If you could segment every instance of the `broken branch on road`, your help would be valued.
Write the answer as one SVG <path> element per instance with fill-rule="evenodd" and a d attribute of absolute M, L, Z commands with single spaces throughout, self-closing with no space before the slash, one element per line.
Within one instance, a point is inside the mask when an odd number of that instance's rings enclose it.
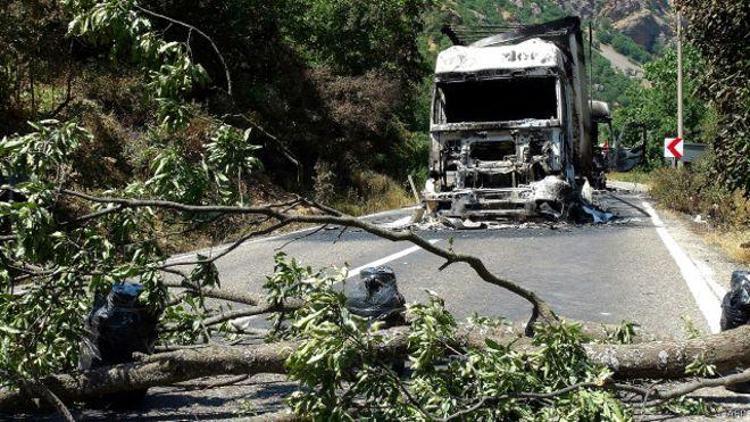
<path fill-rule="evenodd" d="M 261 215 L 277 220 L 279 224 L 300 223 L 324 225 L 331 224 L 358 228 L 372 234 L 391 241 L 408 241 L 435 255 L 442 258 L 451 263 L 466 263 L 485 281 L 509 291 L 528 301 L 533 307 L 532 313 L 527 326 L 532 327 L 535 322 L 540 319 L 550 322 L 557 320 L 556 315 L 548 304 L 535 293 L 522 287 L 517 283 L 497 276 L 491 272 L 479 258 L 469 255 L 457 253 L 451 250 L 441 248 L 412 232 L 395 232 L 354 217 L 342 215 L 321 214 L 315 215 L 303 215 L 280 211 L 270 207 L 229 206 L 221 205 L 193 205 L 163 200 L 132 199 L 109 197 L 99 197 L 79 192 L 62 189 L 59 193 L 94 203 L 119 205 L 126 208 L 142 208 L 147 207 L 194 213 L 211 213 Z M 320 208 L 327 208 L 310 201 Z"/>

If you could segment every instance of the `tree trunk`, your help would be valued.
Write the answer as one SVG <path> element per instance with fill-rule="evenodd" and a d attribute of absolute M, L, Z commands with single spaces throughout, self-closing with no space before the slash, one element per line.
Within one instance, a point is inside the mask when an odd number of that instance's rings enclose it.
<path fill-rule="evenodd" d="M 142 357 L 138 362 L 67 374 L 52 375 L 40 380 L 46 386 L 65 403 L 88 401 L 109 394 L 138 390 L 151 387 L 170 385 L 184 381 L 211 376 L 268 373 L 285 373 L 284 361 L 294 349 L 296 343 L 281 342 L 251 346 L 208 346 L 204 348 L 188 349 Z M 20 392 L 1 391 L 0 396 L 0 412 L 12 412 L 28 408 L 32 405 L 28 396 Z"/>
<path fill-rule="evenodd" d="M 725 374 L 739 368 L 750 368 L 750 326 L 746 325 L 735 329 L 690 340 L 662 340 L 626 345 L 590 344 L 586 346 L 587 355 L 594 361 L 608 366 L 618 378 L 626 379 L 649 378 L 679 378 L 685 376 L 685 367 L 698 358 L 716 366 L 717 373 Z"/>
<path fill-rule="evenodd" d="M 177 383 L 210 376 L 270 373 L 285 373 L 284 362 L 297 346 L 297 342 L 279 342 L 249 346 L 210 346 L 139 357 L 138 362 L 77 373 L 53 375 L 40 380 L 45 386 L 65 403 L 92 400 L 103 395 Z M 719 374 L 750 365 L 750 326 L 743 326 L 736 329 L 691 340 L 660 340 L 627 345 L 605 344 L 587 344 L 585 348 L 590 359 L 609 367 L 619 379 L 657 378 L 685 378 L 685 367 L 700 355 L 705 362 L 716 366 Z M 505 343 L 518 338 L 518 333 L 511 329 L 491 329 L 461 328 L 458 333 L 459 342 L 472 347 L 485 347 L 484 339 L 490 338 L 499 343 Z M 381 353 L 390 356 L 407 356 L 408 327 L 398 327 L 387 331 L 389 339 L 382 347 Z M 0 413 L 30 408 L 30 398 L 18 391 L 0 391 Z M 527 348 L 532 346 L 524 338 L 515 347 Z"/>

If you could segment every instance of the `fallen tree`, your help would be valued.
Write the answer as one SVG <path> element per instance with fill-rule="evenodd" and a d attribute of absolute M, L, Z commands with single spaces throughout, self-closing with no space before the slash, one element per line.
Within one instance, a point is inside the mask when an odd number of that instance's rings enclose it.
<path fill-rule="evenodd" d="M 40 380 L 63 401 L 70 403 L 90 400 L 109 394 L 168 385 L 210 376 L 270 373 L 286 373 L 285 362 L 300 342 L 281 341 L 249 346 L 232 346 L 212 345 L 140 357 L 132 364 L 120 365 L 74 374 L 53 375 Z M 658 341 L 635 344 L 588 344 L 585 351 L 592 361 L 607 366 L 617 379 L 682 379 L 690 376 L 686 369 L 696 356 L 709 352 L 708 364 L 715 365 L 720 373 L 750 365 L 750 325 L 738 329 L 697 339 L 681 341 Z M 486 339 L 506 344 L 519 338 L 514 333 L 478 332 L 466 328 L 458 337 L 459 343 L 455 347 L 466 346 L 484 348 Z M 387 342 L 381 345 L 382 356 L 407 358 L 408 331 L 397 327 L 386 334 Z M 21 392 L 2 392 L 0 396 L 0 411 L 16 411 L 28 406 L 28 396 Z M 739 378 L 704 380 L 699 384 L 689 383 L 690 388 L 732 384 L 750 380 L 750 373 L 743 373 Z M 671 396 L 680 388 L 666 391 L 652 390 L 653 399 Z"/>
<path fill-rule="evenodd" d="M 276 221 L 271 227 L 280 228 L 292 223 L 300 223 L 354 227 L 393 241 L 409 241 L 446 260 L 442 268 L 460 262 L 466 263 L 484 280 L 521 296 L 532 304 L 534 311 L 523 332 L 509 327 L 489 329 L 460 328 L 452 335 L 444 336 L 446 355 L 464 355 L 466 350 L 483 350 L 488 344 L 511 345 L 517 350 L 529 354 L 543 346 L 534 343 L 534 327 L 566 325 L 538 295 L 523 288 L 518 284 L 492 274 L 479 258 L 436 246 L 412 232 L 395 232 L 340 213 L 301 197 L 294 202 L 318 209 L 316 214 L 303 215 L 271 205 L 255 207 L 190 205 L 169 201 L 95 196 L 68 190 L 58 190 L 54 193 L 61 198 L 69 197 L 102 206 L 96 216 L 85 218 L 89 224 L 111 214 L 102 210 L 115 209 L 119 212 L 158 209 L 191 214 L 252 214 Z M 252 346 L 220 346 L 208 344 L 194 348 L 138 357 L 137 362 L 84 372 L 45 376 L 35 380 L 65 403 L 89 400 L 109 394 L 178 383 L 208 376 L 225 375 L 251 375 L 263 372 L 287 373 L 290 360 L 306 340 L 303 334 L 297 331 L 295 340 Z M 685 341 L 669 340 L 642 341 L 635 344 L 609 344 L 616 338 L 608 337 L 606 329 L 577 340 L 588 363 L 606 369 L 611 373 L 604 379 L 581 384 L 581 388 L 592 389 L 605 388 L 639 393 L 644 401 L 665 400 L 706 385 L 727 384 L 745 381 L 745 374 L 709 381 L 703 380 L 668 390 L 615 384 L 614 380 L 644 379 L 682 379 L 696 374 L 690 369 L 698 361 L 713 373 L 726 373 L 746 366 L 750 360 L 748 326 L 724 333 Z M 319 291 L 306 286 L 303 280 L 318 277 L 330 282 L 334 279 L 279 260 L 279 264 L 294 276 L 281 274 L 286 283 L 275 288 L 272 282 L 268 297 L 226 290 L 195 276 L 196 272 L 216 277 L 214 263 L 256 235 L 268 233 L 266 228 L 244 235 L 214 257 L 198 257 L 195 261 L 177 262 L 164 261 L 155 267 L 157 271 L 177 277 L 177 281 L 163 279 L 158 285 L 177 291 L 168 305 L 176 305 L 186 298 L 196 298 L 241 304 L 242 308 L 230 310 L 201 305 L 207 312 L 199 318 L 201 326 L 207 329 L 244 317 L 266 314 L 294 315 L 302 311 L 296 318 L 302 318 L 320 299 L 311 294 Z M 410 330 L 401 328 L 388 330 L 378 336 L 377 355 L 388 355 L 390 360 L 406 360 L 410 354 Z M 22 388 L 0 392 L 0 409 L 17 410 L 25 408 L 36 393 L 32 389 Z M 43 279 L 54 272 L 29 267 L 22 275 Z M 592 333 L 597 324 L 585 324 L 586 332 Z M 482 406 L 492 406 L 498 399 L 487 399 Z M 211 341 L 209 331 L 205 331 L 203 341 Z M 512 394 L 539 394 L 532 391 L 519 391 Z M 193 268 L 189 274 L 181 268 Z"/>
<path fill-rule="evenodd" d="M 177 262 L 163 261 L 148 268 L 177 278 L 159 280 L 156 288 L 166 288 L 175 292 L 164 305 L 170 307 L 198 297 L 203 314 L 193 316 L 203 329 L 203 343 L 191 348 L 140 356 L 132 363 L 86 371 L 34 377 L 34 385 L 41 385 L 62 403 L 74 403 L 108 395 L 220 375 L 252 375 L 260 373 L 289 373 L 294 361 L 321 338 L 299 327 L 285 334 L 290 340 L 257 345 L 211 345 L 214 328 L 244 317 L 271 314 L 290 320 L 292 326 L 315 316 L 317 323 L 337 327 L 327 337 L 341 336 L 340 354 L 347 343 L 364 341 L 355 360 L 347 362 L 344 374 L 338 375 L 337 388 L 354 383 L 363 360 L 382 377 L 392 377 L 410 409 L 400 417 L 416 408 L 422 419 L 451 419 L 452 414 L 463 416 L 468 412 L 493 411 L 501 401 L 533 402 L 598 390 L 627 403 L 619 393 L 637 394 L 643 403 L 655 405 L 706 386 L 727 385 L 748 381 L 750 374 L 743 372 L 718 378 L 703 378 L 670 388 L 645 387 L 625 381 L 644 379 L 683 379 L 697 375 L 730 374 L 750 364 L 750 326 L 718 334 L 687 340 L 644 340 L 631 344 L 618 344 L 615 328 L 593 323 L 576 324 L 575 335 L 566 334 L 561 344 L 573 351 L 571 365 L 579 382 L 541 386 L 530 382 L 528 391 L 516 390 L 496 396 L 484 396 L 480 402 L 456 404 L 453 413 L 421 408 L 411 396 L 409 384 L 386 368 L 389 362 L 410 360 L 414 366 L 414 333 L 424 328 L 412 322 L 411 328 L 394 328 L 375 333 L 360 327 L 359 331 L 347 331 L 342 303 L 335 304 L 338 296 L 329 288 L 342 278 L 306 269 L 281 257 L 277 262 L 277 273 L 268 279 L 266 296 L 226 290 L 218 287 L 215 261 L 229 254 L 245 241 L 269 231 L 262 228 L 242 237 L 215 256 Z M 452 356 L 459 359 L 491 349 L 522 358 L 523 365 L 540 365 L 536 360 L 553 342 L 549 338 L 536 336 L 536 329 L 569 331 L 568 323 L 558 317 L 538 295 L 490 272 L 479 258 L 436 246 L 412 232 L 395 232 L 346 215 L 303 198 L 294 201 L 316 209 L 316 214 L 298 214 L 291 210 L 282 210 L 275 204 L 254 207 L 189 205 L 171 201 L 94 196 L 69 190 L 56 190 L 57 198 L 72 198 L 101 206 L 96 217 L 86 219 L 87 225 L 119 212 L 155 209 L 188 214 L 252 214 L 276 221 L 271 227 L 280 228 L 292 223 L 301 223 L 360 228 L 374 235 L 394 241 L 408 241 L 446 260 L 442 268 L 460 262 L 466 263 L 481 279 L 521 296 L 532 304 L 534 311 L 526 327 L 496 326 L 454 326 L 446 322 L 440 334 L 430 333 L 431 359 L 435 361 Z M 0 410 L 11 411 L 27 410 L 40 390 L 21 386 L 0 392 Z M 19 277 L 48 280 L 56 271 L 27 266 Z M 320 387 L 320 379 L 308 380 L 298 365 L 290 374 L 314 391 Z M 243 305 L 232 310 L 204 304 L 209 300 Z M 321 410 L 304 407 L 295 409 L 303 414 L 315 414 Z M 321 303 L 331 307 L 325 319 L 319 316 Z M 352 399 L 342 402 L 351 410 L 357 403 Z M 326 369 L 310 367 L 310 373 L 326 373 Z M 446 318 L 443 311 L 434 311 L 437 319 Z M 349 319 L 349 326 L 363 323 Z M 179 324 L 163 331 L 177 331 Z M 313 357 L 305 357 L 305 362 L 316 361 Z M 102 211 L 114 208 L 119 211 L 110 213 Z M 598 370 L 607 374 L 595 376 Z M 315 345 L 314 350 L 326 348 Z M 707 370 L 696 371 L 696 366 Z"/>
<path fill-rule="evenodd" d="M 53 375 L 36 381 L 41 383 L 65 403 L 92 401 L 106 395 L 175 384 L 200 378 L 224 375 L 254 375 L 262 373 L 287 373 L 285 363 L 299 345 L 300 341 L 282 341 L 248 346 L 209 345 L 146 356 L 138 356 L 136 362 L 77 373 Z M 714 365 L 721 374 L 750 365 L 750 326 L 745 326 L 737 329 L 696 339 L 681 341 L 662 340 L 635 344 L 602 344 L 592 343 L 585 346 L 587 356 L 591 361 L 608 367 L 616 380 L 641 379 L 683 379 L 691 375 L 687 367 L 698 356 L 707 355 L 706 364 Z M 653 400 L 663 400 L 682 396 L 702 388 L 729 385 L 750 381 L 750 370 L 724 377 L 701 379 L 668 388 L 644 388 L 604 383 L 595 387 L 612 387 L 638 393 Z M 485 348 L 487 340 L 503 344 L 515 343 L 521 336 L 513 330 L 480 330 L 470 327 L 460 330 L 453 347 Z M 408 329 L 400 327 L 388 330 L 378 352 L 383 359 L 408 358 Z M 25 389 L 17 391 L 0 391 L 0 412 L 19 412 L 33 407 L 32 398 L 36 396 L 34 390 Z"/>

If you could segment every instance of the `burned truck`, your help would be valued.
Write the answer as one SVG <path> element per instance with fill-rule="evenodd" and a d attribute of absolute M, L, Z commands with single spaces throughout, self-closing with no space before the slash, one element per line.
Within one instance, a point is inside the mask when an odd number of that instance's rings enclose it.
<path fill-rule="evenodd" d="M 443 28 L 455 45 L 439 53 L 436 64 L 430 130 L 431 144 L 429 167 L 430 175 L 423 194 L 428 215 L 469 219 L 486 219 L 545 215 L 558 217 L 566 212 L 566 204 L 593 175 L 593 127 L 597 116 L 592 116 L 584 58 L 584 49 L 579 17 L 568 17 L 547 24 L 519 27 L 466 44 L 449 27 Z"/>

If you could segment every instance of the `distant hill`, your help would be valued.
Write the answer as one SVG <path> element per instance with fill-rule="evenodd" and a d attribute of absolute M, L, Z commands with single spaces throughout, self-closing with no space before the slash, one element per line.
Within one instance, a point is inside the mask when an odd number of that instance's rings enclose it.
<path fill-rule="evenodd" d="M 671 10 L 668 0 L 553 0 L 565 12 L 578 15 L 585 19 L 593 19 L 599 26 L 610 26 L 614 30 L 628 37 L 649 52 L 657 51 L 659 47 L 663 45 L 673 36 Z M 514 0 L 514 4 L 531 3 L 520 0 Z"/>

